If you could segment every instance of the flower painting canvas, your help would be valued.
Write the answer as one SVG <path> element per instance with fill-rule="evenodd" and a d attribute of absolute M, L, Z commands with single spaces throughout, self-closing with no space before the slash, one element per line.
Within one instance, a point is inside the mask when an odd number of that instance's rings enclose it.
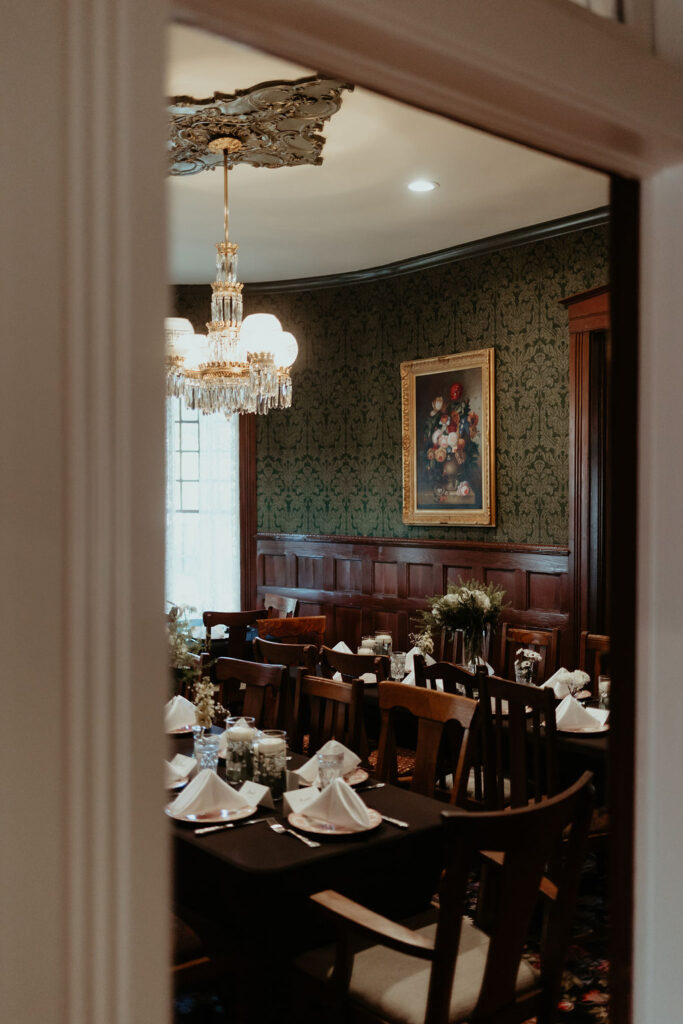
<path fill-rule="evenodd" d="M 454 355 L 401 363 L 403 430 L 403 521 L 409 524 L 495 526 L 495 473 L 494 350 L 490 348 Z"/>

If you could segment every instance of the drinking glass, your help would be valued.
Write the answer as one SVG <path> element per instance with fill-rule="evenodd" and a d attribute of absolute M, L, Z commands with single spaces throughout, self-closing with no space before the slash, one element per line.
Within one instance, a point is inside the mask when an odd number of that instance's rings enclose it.
<path fill-rule="evenodd" d="M 253 757 L 252 746 L 258 732 L 254 727 L 255 718 L 251 717 L 241 718 L 227 718 L 226 723 L 226 780 L 230 783 L 240 783 L 251 780 L 253 776 Z"/>
<path fill-rule="evenodd" d="M 391 678 L 396 681 L 401 682 L 405 676 L 406 658 L 406 653 L 402 652 L 396 651 L 391 653 L 390 662 Z"/>
<path fill-rule="evenodd" d="M 194 756 L 197 762 L 197 772 L 207 768 L 213 771 L 217 771 L 218 761 L 218 754 L 220 742 L 220 734 L 212 733 L 205 733 L 203 726 L 198 726 L 193 729 L 194 735 Z"/>
<path fill-rule="evenodd" d="M 271 729 L 261 731 L 254 745 L 254 780 L 262 785 L 268 786 L 271 790 L 274 799 L 280 799 L 285 789 L 286 779 L 286 759 L 287 755 L 286 732 L 280 730 Z"/>
<path fill-rule="evenodd" d="M 343 752 L 336 753 L 318 753 L 317 757 L 318 761 L 318 785 L 321 791 L 336 779 L 342 777 L 343 773 Z"/>

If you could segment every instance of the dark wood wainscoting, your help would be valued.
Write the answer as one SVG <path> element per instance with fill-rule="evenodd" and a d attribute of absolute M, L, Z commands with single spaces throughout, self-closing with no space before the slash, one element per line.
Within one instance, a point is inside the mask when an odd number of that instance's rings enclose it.
<path fill-rule="evenodd" d="M 412 622 L 416 612 L 426 607 L 426 597 L 444 592 L 448 584 L 475 577 L 504 587 L 510 605 L 503 616 L 512 624 L 543 628 L 558 626 L 561 630 L 561 663 L 570 665 L 573 623 L 571 614 L 567 548 L 518 545 L 367 538 L 258 534 L 257 539 L 257 586 L 260 604 L 266 591 L 299 597 L 299 615 L 327 615 L 327 642 L 335 643 L 343 639 L 354 649 L 363 635 L 385 627 L 392 633 L 396 649 L 408 650 L 408 633 L 414 630 Z"/>

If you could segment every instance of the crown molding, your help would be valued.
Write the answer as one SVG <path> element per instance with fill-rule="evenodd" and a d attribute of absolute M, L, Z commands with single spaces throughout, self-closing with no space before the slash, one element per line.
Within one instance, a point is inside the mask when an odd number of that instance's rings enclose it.
<path fill-rule="evenodd" d="M 609 221 L 609 207 L 600 207 L 592 210 L 521 228 L 398 261 L 381 266 L 331 275 L 283 280 L 246 283 L 244 289 L 246 295 L 268 292 L 296 292 L 369 283 L 434 268 L 480 255 L 523 245 L 594 227 L 607 225 Z"/>

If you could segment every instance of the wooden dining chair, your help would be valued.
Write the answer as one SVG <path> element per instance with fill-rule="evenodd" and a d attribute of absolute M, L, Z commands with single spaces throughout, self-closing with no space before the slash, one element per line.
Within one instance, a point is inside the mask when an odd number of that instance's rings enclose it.
<path fill-rule="evenodd" d="M 326 616 L 306 616 L 304 617 L 274 618 L 261 618 L 256 624 L 259 637 L 281 643 L 314 644 L 318 648 L 324 643 L 326 623 Z"/>
<path fill-rule="evenodd" d="M 438 906 L 402 922 L 392 921 L 330 889 L 309 897 L 336 924 L 337 944 L 303 953 L 295 962 L 302 990 L 307 983 L 318 1019 L 328 1019 L 333 1006 L 339 1006 L 344 1020 L 393 1024 L 457 1024 L 468 1020 L 480 1024 L 519 1024 L 532 1018 L 543 1024 L 556 1021 L 564 958 L 569 944 L 592 801 L 591 775 L 587 773 L 568 790 L 542 802 L 510 811 L 475 813 L 449 809 L 443 813 L 445 864 L 440 883 Z M 486 932 L 470 921 L 468 903 L 472 872 L 479 870 L 481 849 L 500 852 L 501 894 L 491 928 Z M 537 967 L 522 956 L 540 899 L 548 902 L 548 910 L 540 947 L 540 963 Z M 566 835 L 560 871 L 552 888 L 544 885 L 545 865 L 554 859 Z"/>
<path fill-rule="evenodd" d="M 266 617 L 266 609 L 255 609 L 246 611 L 234 612 L 206 611 L 202 614 L 205 631 L 205 650 L 214 660 L 220 657 L 229 657 L 243 659 L 248 659 L 251 652 L 250 646 L 247 642 L 247 632 L 254 628 L 259 620 Z M 212 638 L 211 631 L 214 626 L 225 626 L 228 630 L 227 637 Z"/>
<path fill-rule="evenodd" d="M 299 603 L 298 597 L 288 597 L 277 594 L 269 593 L 264 594 L 264 608 L 267 614 L 266 618 L 287 618 L 296 616 Z"/>
<path fill-rule="evenodd" d="M 315 645 L 280 643 L 256 637 L 253 643 L 256 660 L 262 663 L 283 665 L 287 668 L 281 691 L 280 708 L 280 719 L 287 734 L 290 748 L 298 752 L 303 752 L 303 739 L 306 723 L 299 719 L 296 707 L 296 698 L 297 688 L 303 675 L 315 673 L 318 651 Z"/>
<path fill-rule="evenodd" d="M 592 634 L 587 631 L 582 631 L 580 635 L 579 664 L 579 669 L 587 673 L 591 680 L 591 693 L 593 698 L 599 697 L 598 682 L 599 676 L 603 674 L 609 675 L 610 637 L 606 635 Z"/>
<path fill-rule="evenodd" d="M 230 658 L 219 658 L 215 664 L 216 680 L 218 685 L 223 687 L 222 702 L 227 708 L 241 698 L 240 715 L 254 717 L 256 729 L 283 728 L 280 711 L 280 696 L 287 669 L 284 665 L 272 665 Z"/>
<path fill-rule="evenodd" d="M 478 734 L 479 716 L 477 702 L 463 696 L 443 693 L 393 682 L 384 682 L 379 685 L 379 702 L 381 726 L 376 772 L 378 779 L 394 784 L 398 782 L 396 731 L 398 715 L 407 713 L 415 717 L 417 724 L 417 740 L 410 789 L 428 796 L 434 796 L 437 777 L 447 762 L 453 781 L 450 797 L 451 803 L 467 803 L 467 785 L 472 750 L 471 744 Z"/>
<path fill-rule="evenodd" d="M 415 655 L 413 662 L 416 686 L 434 690 L 438 690 L 437 681 L 441 681 L 443 685 L 443 692 L 464 695 L 471 699 L 478 699 L 478 680 L 479 672 L 472 672 L 463 666 L 446 661 L 440 661 L 428 666 L 423 655 Z"/>
<path fill-rule="evenodd" d="M 363 763 L 367 763 L 367 747 L 364 740 L 363 713 L 364 684 L 361 680 L 343 681 L 304 674 L 297 689 L 295 712 L 297 721 L 307 721 L 309 733 L 308 753 L 315 752 L 330 739 L 338 740 L 359 756 Z"/>
<path fill-rule="evenodd" d="M 541 630 L 510 626 L 506 621 L 501 626 L 498 666 L 500 676 L 507 679 L 514 679 L 514 664 L 516 651 L 520 648 L 529 648 L 538 652 L 541 656 L 536 675 L 536 682 L 540 684 L 556 672 L 559 666 L 558 660 L 559 652 L 559 628 L 555 627 L 547 630 Z"/>
<path fill-rule="evenodd" d="M 323 645 L 320 650 L 319 661 L 320 675 L 331 679 L 338 671 L 345 680 L 356 679 L 367 673 L 375 674 L 378 682 L 389 679 L 390 673 L 390 660 L 388 656 L 362 655 L 337 651 Z"/>
<path fill-rule="evenodd" d="M 479 681 L 480 704 L 482 723 L 481 736 L 484 779 L 484 798 L 487 809 L 501 809 L 507 806 L 520 807 L 531 801 L 538 801 L 558 791 L 558 758 L 554 695 L 552 690 L 514 682 L 495 676 L 481 674 Z"/>

